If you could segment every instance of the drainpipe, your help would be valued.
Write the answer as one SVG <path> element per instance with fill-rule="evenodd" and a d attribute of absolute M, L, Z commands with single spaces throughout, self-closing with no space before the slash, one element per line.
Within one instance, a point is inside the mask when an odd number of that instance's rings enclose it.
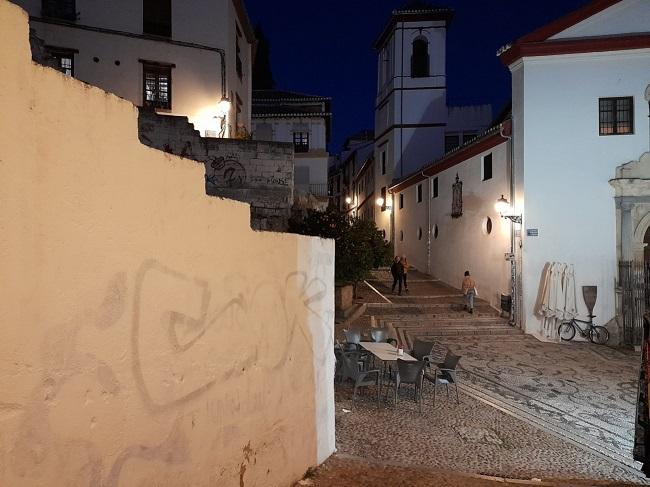
<path fill-rule="evenodd" d="M 431 247 L 431 222 L 430 218 L 431 214 L 431 200 L 432 200 L 430 176 L 427 176 L 422 170 L 421 175 L 426 178 L 427 184 L 427 193 L 428 198 L 427 205 L 427 274 L 430 275 L 430 269 Z"/>
<path fill-rule="evenodd" d="M 508 160 L 510 201 L 513 209 L 515 208 L 515 181 L 514 158 L 514 154 L 512 136 L 512 118 L 509 124 L 511 124 L 510 131 L 511 135 L 505 135 L 503 131 L 503 124 L 501 124 L 500 131 L 501 137 L 507 139 L 509 144 L 508 151 Z M 514 327 L 517 323 L 518 303 L 517 272 L 517 264 L 516 255 L 511 262 L 511 314 L 510 325 Z M 514 255 L 516 246 L 515 223 L 511 221 L 510 226 L 510 253 Z"/>

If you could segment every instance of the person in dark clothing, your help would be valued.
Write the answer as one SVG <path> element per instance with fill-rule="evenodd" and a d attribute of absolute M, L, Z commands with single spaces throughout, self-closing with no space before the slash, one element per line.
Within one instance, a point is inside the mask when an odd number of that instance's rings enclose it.
<path fill-rule="evenodd" d="M 402 291 L 402 287 L 404 274 L 404 267 L 399 256 L 396 256 L 391 266 L 390 270 L 394 280 L 393 281 L 392 292 L 394 295 L 396 285 L 398 285 L 398 295 L 401 295 Z"/>

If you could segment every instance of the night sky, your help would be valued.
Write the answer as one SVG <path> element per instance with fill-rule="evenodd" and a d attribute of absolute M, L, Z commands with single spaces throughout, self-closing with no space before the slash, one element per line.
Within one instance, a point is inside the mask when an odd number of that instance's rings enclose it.
<path fill-rule="evenodd" d="M 373 128 L 377 62 L 373 42 L 388 21 L 391 11 L 404 5 L 405 0 L 245 0 L 253 24 L 261 23 L 270 44 L 272 69 L 278 88 L 332 97 L 333 115 L 333 131 L 329 152 L 336 153 L 347 136 L 364 128 Z M 523 35 L 589 2 L 589 0 L 449 0 L 436 4 L 453 8 L 456 14 L 448 32 L 447 45 L 448 105 L 491 103 L 495 116 L 510 99 L 510 74 L 496 57 L 497 49 Z"/>

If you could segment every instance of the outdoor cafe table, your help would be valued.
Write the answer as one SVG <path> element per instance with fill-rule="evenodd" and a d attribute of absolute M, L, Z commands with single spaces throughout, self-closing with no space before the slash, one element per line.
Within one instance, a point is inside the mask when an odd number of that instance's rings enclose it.
<path fill-rule="evenodd" d="M 390 362 L 395 362 L 399 359 L 407 361 L 416 361 L 418 360 L 405 352 L 401 355 L 398 355 L 396 347 L 386 342 L 360 342 L 361 347 L 370 352 L 381 361 Z"/>

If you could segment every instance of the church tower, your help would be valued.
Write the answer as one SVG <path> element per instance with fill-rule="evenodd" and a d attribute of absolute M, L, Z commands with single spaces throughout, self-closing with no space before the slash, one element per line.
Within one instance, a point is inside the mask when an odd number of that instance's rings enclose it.
<path fill-rule="evenodd" d="M 439 157 L 444 153 L 446 127 L 448 114 L 446 102 L 446 40 L 447 28 L 453 16 L 453 9 L 422 6 L 420 1 L 409 6 L 392 12 L 389 22 L 376 41 L 374 46 L 378 54 L 378 80 L 375 116 L 375 198 L 383 197 L 385 205 L 375 211 L 377 226 L 386 231 L 386 238 L 392 239 L 390 228 L 391 202 L 387 190 L 393 180 L 400 179 Z"/>

